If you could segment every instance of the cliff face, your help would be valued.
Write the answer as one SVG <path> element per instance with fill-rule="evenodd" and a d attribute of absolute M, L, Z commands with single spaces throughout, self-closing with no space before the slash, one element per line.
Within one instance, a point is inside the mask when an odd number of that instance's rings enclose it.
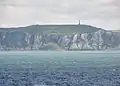
<path fill-rule="evenodd" d="M 50 34 L 42 34 L 26 32 L 18 31 L 8 31 L 0 32 L 0 50 L 45 50 L 44 48 L 47 44 L 51 43 L 56 45 L 59 46 L 59 49 L 70 50 L 103 50 L 112 48 L 116 48 L 120 46 L 120 34 L 115 32 L 108 31 L 102 30 L 98 30 L 97 32 L 89 33 L 75 34 L 71 36 L 70 35 L 66 35 Z M 52 44 L 51 48 L 53 46 Z M 46 49 L 47 51 L 47 48 Z M 49 48 L 48 49 L 49 51 Z"/>

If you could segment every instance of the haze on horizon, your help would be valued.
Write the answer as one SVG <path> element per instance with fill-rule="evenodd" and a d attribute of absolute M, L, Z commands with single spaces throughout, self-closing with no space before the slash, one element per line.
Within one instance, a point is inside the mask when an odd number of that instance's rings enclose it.
<path fill-rule="evenodd" d="M 119 25 L 120 19 L 120 1 L 118 0 L 73 0 L 75 1 L 71 0 L 34 0 L 0 0 L 0 27 L 7 27 L 20 26 L 38 24 L 77 24 L 80 19 L 82 24 L 92 25 L 96 27 L 98 27 L 109 30 L 120 30 L 120 23 Z"/>

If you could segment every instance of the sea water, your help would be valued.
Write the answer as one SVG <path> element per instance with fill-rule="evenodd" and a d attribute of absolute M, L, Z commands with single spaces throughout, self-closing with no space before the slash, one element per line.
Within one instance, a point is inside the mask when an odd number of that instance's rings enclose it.
<path fill-rule="evenodd" d="M 0 52 L 0 86 L 120 86 L 120 51 L 25 51 L 21 52 L 17 51 L 11 51 L 7 52 Z"/>

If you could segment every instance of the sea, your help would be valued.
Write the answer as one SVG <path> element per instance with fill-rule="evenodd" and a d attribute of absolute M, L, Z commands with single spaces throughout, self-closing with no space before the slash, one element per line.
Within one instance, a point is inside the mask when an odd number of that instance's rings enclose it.
<path fill-rule="evenodd" d="M 0 54 L 0 86 L 120 86 L 120 51 L 1 51 Z"/>

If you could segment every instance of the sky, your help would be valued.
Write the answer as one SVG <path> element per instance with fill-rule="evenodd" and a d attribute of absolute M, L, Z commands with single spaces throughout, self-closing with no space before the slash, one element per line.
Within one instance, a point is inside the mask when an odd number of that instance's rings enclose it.
<path fill-rule="evenodd" d="M 120 19 L 120 0 L 0 0 L 0 27 L 11 27 L 15 26 L 15 27 L 37 24 L 78 24 L 78 20 L 81 20 L 81 24 L 91 25 L 97 27 L 102 28 L 108 30 L 120 30 L 120 23 L 119 25 Z"/>

